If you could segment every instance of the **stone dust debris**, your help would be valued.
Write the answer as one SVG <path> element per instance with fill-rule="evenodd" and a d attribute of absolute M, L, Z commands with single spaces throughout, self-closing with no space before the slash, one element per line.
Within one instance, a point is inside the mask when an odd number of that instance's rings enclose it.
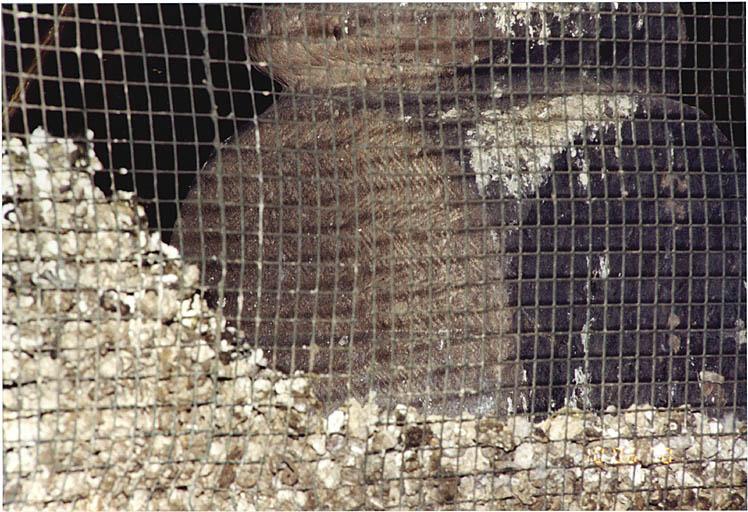
<path fill-rule="evenodd" d="M 442 509 L 607 509 L 690 508 L 744 509 L 746 492 L 746 425 L 682 409 L 658 410 L 644 407 L 595 413 L 565 408 L 537 424 L 519 416 L 503 421 L 485 418 L 424 416 L 401 405 L 388 411 L 352 400 L 325 416 L 304 375 L 285 376 L 270 370 L 261 350 L 239 359 L 229 357 L 220 335 L 222 323 L 196 292 L 199 280 L 197 267 L 183 265 L 176 250 L 148 233 L 143 211 L 131 194 L 118 192 L 108 198 L 92 184 L 92 174 L 102 168 L 88 144 L 56 139 L 37 129 L 25 146 L 18 138 L 4 142 L 2 162 L 3 230 L 3 423 L 4 505 L 8 510 L 123 509 L 137 510 L 425 508 Z"/>
<path fill-rule="evenodd" d="M 564 151 L 578 137 L 584 135 L 584 140 L 597 141 L 601 132 L 613 129 L 618 134 L 622 121 L 631 117 L 637 109 L 636 100 L 626 95 L 579 94 L 538 100 L 527 106 L 515 106 L 508 110 L 488 110 L 481 113 L 476 129 L 468 131 L 468 142 L 471 164 L 476 172 L 476 182 L 482 195 L 491 181 L 499 181 L 508 197 L 532 196 L 548 176 L 555 157 Z M 581 186 L 587 187 L 589 176 L 586 172 L 579 176 Z"/>

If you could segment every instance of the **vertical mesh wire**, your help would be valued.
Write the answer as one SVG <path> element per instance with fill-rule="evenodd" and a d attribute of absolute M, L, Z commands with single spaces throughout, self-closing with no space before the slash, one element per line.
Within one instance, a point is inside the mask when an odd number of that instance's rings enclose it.
<path fill-rule="evenodd" d="M 227 509 L 266 508 L 745 508 L 746 466 L 745 4 L 525 4 L 3 5 L 3 504 L 9 508 Z"/>

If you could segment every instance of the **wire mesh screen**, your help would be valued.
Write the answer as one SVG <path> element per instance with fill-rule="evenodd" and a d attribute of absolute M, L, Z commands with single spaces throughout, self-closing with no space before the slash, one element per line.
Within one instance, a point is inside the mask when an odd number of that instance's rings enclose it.
<path fill-rule="evenodd" d="M 745 508 L 746 489 L 746 339 L 745 4 L 605 3 L 400 4 L 128 5 L 3 5 L 3 503 L 7 508 L 228 509 L 366 508 L 555 509 Z"/>

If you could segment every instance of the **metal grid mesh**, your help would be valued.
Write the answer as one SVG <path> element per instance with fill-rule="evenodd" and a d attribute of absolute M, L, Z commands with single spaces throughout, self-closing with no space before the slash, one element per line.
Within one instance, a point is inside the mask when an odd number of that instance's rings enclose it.
<path fill-rule="evenodd" d="M 4 488 L 6 505 L 180 508 L 436 507 L 555 508 L 745 506 L 746 320 L 744 4 L 511 4 L 510 5 L 20 6 L 3 6 L 4 140 L 20 136 L 28 151 L 11 142 L 3 161 L 4 245 Z M 34 129 L 78 141 L 71 147 Z M 135 191 L 143 210 L 123 190 Z"/>

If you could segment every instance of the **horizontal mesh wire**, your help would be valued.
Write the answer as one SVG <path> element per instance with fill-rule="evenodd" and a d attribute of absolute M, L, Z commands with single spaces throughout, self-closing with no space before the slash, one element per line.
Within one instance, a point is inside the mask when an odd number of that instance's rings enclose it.
<path fill-rule="evenodd" d="M 404 508 L 745 508 L 746 286 L 745 4 L 631 3 L 407 4 L 120 5 L 3 5 L 3 504 L 9 508 L 193 509 Z"/>

